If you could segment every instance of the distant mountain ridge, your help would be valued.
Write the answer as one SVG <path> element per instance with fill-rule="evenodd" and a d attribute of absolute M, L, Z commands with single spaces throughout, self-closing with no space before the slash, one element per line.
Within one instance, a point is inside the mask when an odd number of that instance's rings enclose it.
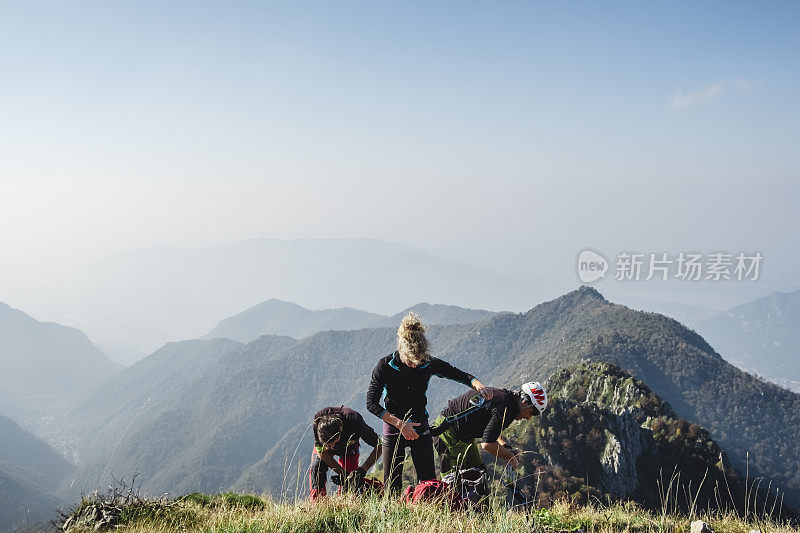
<path fill-rule="evenodd" d="M 55 495 L 59 482 L 75 468 L 44 442 L 24 430 L 14 421 L 0 414 L 0 530 L 6 531 L 26 523 L 29 518 L 32 522 L 54 518 L 58 504 Z"/>
<path fill-rule="evenodd" d="M 120 365 L 112 362 L 79 330 L 51 322 L 41 322 L 10 306 L 0 303 L 0 411 L 12 415 L 15 419 L 33 424 L 35 420 L 44 415 L 52 416 L 69 407 L 71 402 L 90 390 L 98 383 L 121 369 Z"/>
<path fill-rule="evenodd" d="M 222 321 L 209 333 L 202 338 L 227 338 L 247 343 L 263 335 L 282 335 L 298 338 L 303 338 L 321 331 L 332 330 L 349 330 L 397 326 L 402 318 L 408 311 L 413 310 L 422 316 L 423 321 L 429 325 L 448 325 L 478 322 L 498 313 L 489 311 L 468 309 L 456 306 L 422 303 L 410 307 L 392 316 L 383 315 L 350 308 L 342 308 L 319 310 L 310 310 L 296 304 L 272 298 Z"/>
<path fill-rule="evenodd" d="M 41 487 L 55 487 L 66 474 L 72 471 L 74 467 L 43 441 L 23 429 L 15 422 L 7 417 L 0 415 L 0 469 L 19 478 L 23 478 Z"/>
<path fill-rule="evenodd" d="M 134 429 L 154 418 L 170 412 L 184 399 L 197 394 L 207 370 L 236 350 L 242 348 L 243 344 L 227 339 L 216 339 L 208 341 L 192 340 L 168 344 L 144 359 L 103 383 L 64 422 L 64 433 L 69 436 L 68 447 L 73 451 L 77 464 L 85 463 L 88 457 L 96 458 L 108 452 L 112 440 L 117 440 L 124 434 L 128 425 L 136 422 Z M 125 390 L 115 401 L 107 401 L 122 383 Z M 81 436 L 79 443 L 75 438 L 76 434 Z"/>
<path fill-rule="evenodd" d="M 695 328 L 723 353 L 733 363 L 749 372 L 756 373 L 772 381 L 800 393 L 800 290 L 789 293 L 776 292 L 770 295 L 733 308 L 700 322 Z"/>
<path fill-rule="evenodd" d="M 146 408 L 121 443 L 109 471 L 118 477 L 139 471 L 145 489 L 153 492 L 216 491 L 234 488 L 286 494 L 304 485 L 303 464 L 307 462 L 310 417 L 322 406 L 349 404 L 364 413 L 364 396 L 370 374 L 378 358 L 394 349 L 396 327 L 347 331 L 324 331 L 301 340 L 264 336 L 244 346 L 231 345 L 206 363 L 200 353 L 217 341 L 189 341 L 164 348 L 184 350 L 194 366 L 190 380 L 181 375 L 185 368 L 162 372 L 155 365 L 143 374 L 160 372 L 159 379 L 170 384 L 157 391 L 164 399 Z M 500 314 L 474 324 L 430 327 L 429 334 L 436 355 L 480 377 L 487 384 L 509 387 L 533 379 L 541 381 L 565 366 L 586 360 L 611 362 L 643 382 L 670 405 L 678 417 L 706 428 L 727 453 L 733 466 L 744 471 L 749 456 L 749 474 L 773 480 L 785 492 L 787 504 L 800 503 L 800 452 L 795 435 L 800 434 L 800 396 L 746 374 L 726 362 L 701 336 L 669 318 L 609 303 L 594 289 L 584 287 L 520 314 Z M 100 420 L 104 405 L 127 402 L 136 393 L 132 372 L 146 370 L 136 364 L 100 390 L 69 417 L 75 441 L 105 443 L 108 449 L 78 450 L 81 461 L 76 488 L 98 477 L 122 432 L 108 431 L 110 420 Z M 428 412 L 437 413 L 448 399 L 465 390 L 461 385 L 434 379 L 429 390 Z M 141 405 L 138 399 L 111 417 L 128 425 Z M 377 418 L 365 415 L 377 428 Z"/>
<path fill-rule="evenodd" d="M 49 520 L 56 517 L 60 502 L 51 494 L 34 485 L 10 475 L 0 469 L 0 531 L 13 531 L 28 523 L 29 513 L 31 522 Z"/>
<path fill-rule="evenodd" d="M 137 353 L 151 353 L 167 342 L 204 336 L 223 318 L 240 312 L 270 297 L 303 303 L 313 308 L 348 307 L 391 313 L 416 301 L 449 302 L 471 308 L 500 309 L 523 309 L 530 301 L 540 301 L 548 292 L 541 285 L 526 278 L 504 274 L 437 257 L 410 247 L 381 240 L 354 239 L 255 239 L 222 246 L 199 248 L 161 248 L 133 251 L 107 257 L 81 270 L 69 284 L 55 283 L 46 287 L 47 299 L 37 295 L 38 308 L 46 309 L 48 315 L 81 328 L 99 345 L 119 348 L 120 362 L 133 363 Z"/>

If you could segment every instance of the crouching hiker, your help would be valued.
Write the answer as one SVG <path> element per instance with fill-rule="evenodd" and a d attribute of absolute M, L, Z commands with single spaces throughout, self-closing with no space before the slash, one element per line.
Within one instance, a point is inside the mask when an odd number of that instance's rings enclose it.
<path fill-rule="evenodd" d="M 545 390 L 537 381 L 523 384 L 520 390 L 512 391 L 494 388 L 490 400 L 471 392 L 464 394 L 450 401 L 439 417 L 434 422 L 431 433 L 434 437 L 434 446 L 439 455 L 442 476 L 454 471 L 476 467 L 486 469 L 475 440 L 481 437 L 481 448 L 491 454 L 505 460 L 514 470 L 520 466 L 518 456 L 507 446 L 500 433 L 515 420 L 529 419 L 540 414 L 546 407 L 548 402 Z"/>
<path fill-rule="evenodd" d="M 335 473 L 334 479 L 339 481 L 339 494 L 343 487 L 360 487 L 363 483 L 366 473 L 375 463 L 380 453 L 380 443 L 377 433 L 367 425 L 359 413 L 345 406 L 324 408 L 314 416 L 313 430 L 315 442 L 309 474 L 310 498 L 314 502 L 327 494 L 326 489 L 328 469 L 332 469 Z M 374 448 L 363 464 L 359 465 L 360 452 L 359 446 L 360 439 Z M 338 456 L 338 461 L 333 458 Z"/>

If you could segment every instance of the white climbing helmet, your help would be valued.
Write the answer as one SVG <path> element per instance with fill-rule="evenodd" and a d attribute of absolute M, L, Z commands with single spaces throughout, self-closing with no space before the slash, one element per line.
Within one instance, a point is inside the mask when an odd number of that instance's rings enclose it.
<path fill-rule="evenodd" d="M 544 411 L 548 404 L 547 394 L 543 386 L 538 382 L 529 382 L 522 385 L 521 390 L 530 397 L 531 401 L 537 408 L 540 413 Z"/>

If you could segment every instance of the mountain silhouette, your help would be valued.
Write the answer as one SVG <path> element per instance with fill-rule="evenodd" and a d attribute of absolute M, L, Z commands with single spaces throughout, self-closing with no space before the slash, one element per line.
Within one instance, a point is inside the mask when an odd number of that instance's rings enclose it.
<path fill-rule="evenodd" d="M 39 322 L 21 311 L 0 302 L 0 411 L 28 425 L 41 424 L 41 417 L 52 417 L 72 407 L 72 403 L 93 389 L 98 383 L 121 369 L 120 365 L 112 362 L 79 330 L 50 322 Z"/>
<path fill-rule="evenodd" d="M 64 502 L 57 502 L 56 491 L 59 482 L 75 468 L 44 442 L 23 429 L 13 420 L 0 415 L 0 530 L 9 531 L 30 521 L 34 522 L 54 518 L 57 507 Z"/>
<path fill-rule="evenodd" d="M 776 292 L 770 295 L 733 308 L 702 321 L 697 325 L 697 329 L 730 361 L 746 371 L 758 374 L 774 382 L 798 392 L 800 391 L 800 290 L 790 293 Z"/>
<path fill-rule="evenodd" d="M 205 338 L 227 338 L 247 343 L 263 335 L 282 335 L 298 338 L 302 338 L 321 331 L 332 330 L 348 330 L 396 326 L 407 312 L 412 310 L 421 315 L 427 325 L 446 325 L 477 322 L 495 314 L 490 311 L 467 309 L 456 306 L 422 303 L 410 307 L 392 316 L 387 316 L 349 308 L 342 308 L 319 310 L 310 310 L 296 304 L 272 298 L 220 322 Z"/>

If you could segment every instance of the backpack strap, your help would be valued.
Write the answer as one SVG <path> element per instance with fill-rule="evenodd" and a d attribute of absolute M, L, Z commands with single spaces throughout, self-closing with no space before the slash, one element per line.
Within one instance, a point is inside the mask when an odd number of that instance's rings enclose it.
<path fill-rule="evenodd" d="M 489 402 L 479 394 L 477 394 L 470 399 L 470 407 L 460 412 L 445 418 L 443 422 L 437 426 L 431 427 L 430 430 L 432 436 L 438 436 L 448 429 L 458 420 L 464 418 L 472 413 L 485 408 L 489 405 Z"/>

